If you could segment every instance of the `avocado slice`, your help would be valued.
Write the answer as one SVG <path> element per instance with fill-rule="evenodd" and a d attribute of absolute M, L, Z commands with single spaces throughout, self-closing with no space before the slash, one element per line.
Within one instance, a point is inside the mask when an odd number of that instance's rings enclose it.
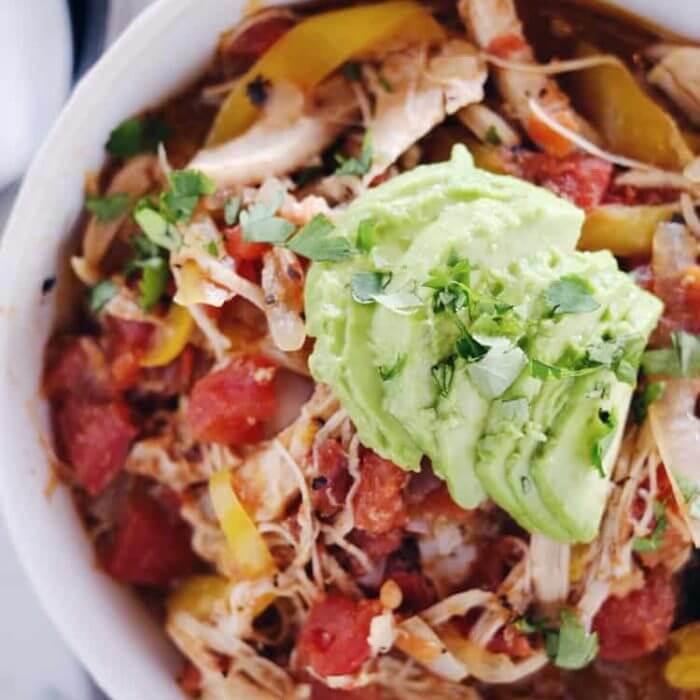
<path fill-rule="evenodd" d="M 531 465 L 532 478 L 543 501 L 572 535 L 574 542 L 589 542 L 597 535 L 609 488 L 609 478 L 621 442 L 634 385 L 620 380 L 614 372 L 606 369 L 577 378 L 566 404 L 553 424 L 546 444 L 542 446 Z M 627 287 L 619 301 L 629 307 L 627 318 L 610 318 L 608 327 L 603 326 L 602 337 L 610 339 L 642 338 L 641 347 L 655 326 L 662 310 L 662 304 L 658 299 L 645 293 L 627 278 Z M 639 352 L 627 358 L 635 375 L 639 362 Z M 593 454 L 597 442 L 600 449 L 600 465 L 596 466 Z M 600 386 L 609 386 L 604 396 L 600 396 Z"/>

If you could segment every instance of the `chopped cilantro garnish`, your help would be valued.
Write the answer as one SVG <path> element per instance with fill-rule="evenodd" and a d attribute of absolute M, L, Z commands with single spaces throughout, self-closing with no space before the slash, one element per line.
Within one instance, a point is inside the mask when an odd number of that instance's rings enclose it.
<path fill-rule="evenodd" d="M 457 354 L 469 363 L 476 362 L 482 359 L 490 351 L 490 346 L 482 344 L 465 329 L 456 343 Z"/>
<path fill-rule="evenodd" d="M 494 125 L 491 125 L 486 132 L 485 138 L 486 143 L 497 146 L 501 145 L 502 141 L 498 131 Z"/>
<path fill-rule="evenodd" d="M 539 620 L 530 619 L 524 615 L 513 622 L 513 627 L 522 634 L 530 635 L 545 631 L 549 621 L 546 617 Z"/>
<path fill-rule="evenodd" d="M 588 665 L 597 655 L 599 646 L 597 633 L 588 633 L 571 611 L 561 610 L 561 627 L 557 630 L 548 630 L 545 634 L 545 644 L 547 653 L 557 667 L 571 670 L 578 670 Z"/>
<path fill-rule="evenodd" d="M 180 247 L 182 240 L 181 235 L 175 226 L 164 217 L 161 213 L 150 207 L 150 203 L 146 202 L 138 205 L 134 214 L 134 218 L 148 239 L 157 245 L 170 251 L 175 251 Z"/>
<path fill-rule="evenodd" d="M 237 223 L 241 207 L 241 197 L 235 196 L 227 199 L 224 206 L 224 219 L 227 226 L 233 226 Z"/>
<path fill-rule="evenodd" d="M 368 253 L 375 246 L 375 235 L 377 224 L 376 220 L 372 218 L 366 218 L 359 223 L 357 231 L 356 243 L 356 247 L 362 252 Z"/>
<path fill-rule="evenodd" d="M 365 304 L 375 303 L 377 295 L 381 294 L 391 279 L 390 273 L 374 272 L 359 272 L 352 275 L 351 282 L 351 291 L 353 299 L 358 303 Z"/>
<path fill-rule="evenodd" d="M 431 369 L 431 374 L 435 383 L 437 386 L 439 395 L 443 397 L 447 397 L 451 389 L 453 383 L 455 370 L 455 364 L 454 357 L 448 357 L 435 364 Z"/>
<path fill-rule="evenodd" d="M 338 163 L 338 166 L 335 172 L 336 175 L 354 175 L 361 176 L 367 173 L 371 166 L 373 155 L 373 150 L 371 133 L 367 131 L 364 136 L 362 144 L 361 154 L 359 158 L 352 157 L 348 158 L 340 154 L 336 154 L 335 158 Z"/>
<path fill-rule="evenodd" d="M 633 550 L 639 553 L 647 553 L 657 551 L 663 541 L 668 524 L 666 516 L 666 507 L 664 503 L 658 501 L 654 501 L 653 508 L 655 519 L 655 526 L 653 531 L 650 536 L 642 538 L 636 538 L 633 542 Z"/>
<path fill-rule="evenodd" d="M 396 358 L 393 364 L 389 365 L 381 365 L 378 367 L 379 375 L 383 381 L 388 381 L 394 378 L 400 374 L 406 364 L 407 356 L 405 353 L 399 353 Z"/>
<path fill-rule="evenodd" d="M 550 312 L 553 316 L 594 311 L 601 306 L 593 296 L 590 284 L 584 279 L 576 275 L 567 275 L 552 283 L 544 293 L 546 303 Z"/>
<path fill-rule="evenodd" d="M 350 81 L 353 82 L 361 80 L 362 76 L 362 70 L 360 64 L 353 61 L 349 61 L 342 65 L 342 72 L 345 78 Z"/>
<path fill-rule="evenodd" d="M 653 402 L 662 397 L 666 387 L 665 382 L 660 381 L 648 383 L 643 390 L 636 392 L 631 403 L 631 409 L 635 422 L 639 425 L 643 424 L 647 416 L 648 408 Z"/>
<path fill-rule="evenodd" d="M 447 270 L 441 270 L 433 271 L 424 286 L 434 290 L 433 297 L 433 309 L 436 314 L 448 310 L 454 313 L 470 306 L 472 295 L 469 287 L 471 272 L 471 266 L 468 260 L 449 261 Z"/>
<path fill-rule="evenodd" d="M 118 294 L 119 290 L 118 286 L 112 281 L 107 279 L 100 282 L 90 289 L 88 295 L 88 302 L 90 310 L 94 313 L 98 312 L 114 297 Z"/>
<path fill-rule="evenodd" d="M 110 154 L 116 157 L 126 159 L 141 153 L 155 151 L 158 145 L 168 137 L 170 130 L 166 123 L 155 117 L 147 117 L 145 118 L 131 118 L 124 121 L 111 132 L 105 147 Z"/>
<path fill-rule="evenodd" d="M 210 241 L 206 244 L 205 249 L 208 253 L 214 257 L 219 257 L 219 247 L 216 241 Z"/>
<path fill-rule="evenodd" d="M 180 170 L 171 172 L 168 176 L 170 186 L 170 190 L 162 195 L 161 202 L 161 210 L 169 220 L 176 222 L 189 222 L 201 196 L 212 194 L 216 189 L 215 183 L 203 173 L 197 170 Z"/>
<path fill-rule="evenodd" d="M 85 205 L 87 209 L 93 213 L 100 222 L 107 222 L 117 219 L 126 212 L 130 198 L 128 194 L 124 193 L 119 193 L 102 197 L 87 197 Z"/>
<path fill-rule="evenodd" d="M 276 216 L 276 213 L 283 201 L 283 194 L 279 192 L 277 198 L 271 203 L 258 202 L 254 204 L 247 210 L 241 212 L 239 219 L 244 240 L 254 242 L 264 242 L 274 244 L 283 244 L 295 230 L 295 226 L 283 218 Z"/>
<path fill-rule="evenodd" d="M 615 436 L 615 429 L 617 426 L 618 420 L 615 412 L 600 409 L 597 416 L 598 422 L 596 429 L 597 436 L 591 447 L 591 458 L 592 462 L 602 477 L 606 476 L 603 460 L 613 441 Z"/>
<path fill-rule="evenodd" d="M 138 272 L 142 275 L 139 281 L 140 304 L 143 309 L 148 310 L 154 306 L 165 293 L 169 277 L 168 252 L 144 235 L 131 237 L 130 242 L 134 250 L 134 257 L 127 265 L 124 272 L 128 275 Z"/>
<path fill-rule="evenodd" d="M 527 364 L 527 358 L 524 352 L 517 346 L 511 346 L 508 341 L 495 343 L 481 359 L 467 366 L 467 371 L 472 382 L 483 397 L 490 400 L 500 397 L 515 381 Z"/>
<path fill-rule="evenodd" d="M 267 100 L 271 84 L 269 80 L 265 79 L 262 75 L 258 75 L 246 85 L 246 93 L 251 103 L 257 107 L 262 107 Z"/>
<path fill-rule="evenodd" d="M 161 257 L 155 257 L 147 260 L 139 261 L 136 265 L 142 269 L 142 275 L 139 283 L 140 299 L 140 305 L 145 310 L 149 310 L 158 302 L 165 291 L 169 276 L 169 271 L 167 261 Z"/>
<path fill-rule="evenodd" d="M 323 261 L 338 262 L 351 257 L 352 251 L 348 242 L 345 238 L 330 235 L 334 230 L 334 225 L 324 214 L 318 214 L 309 222 L 287 243 L 287 247 L 297 253 L 313 261 Z"/>

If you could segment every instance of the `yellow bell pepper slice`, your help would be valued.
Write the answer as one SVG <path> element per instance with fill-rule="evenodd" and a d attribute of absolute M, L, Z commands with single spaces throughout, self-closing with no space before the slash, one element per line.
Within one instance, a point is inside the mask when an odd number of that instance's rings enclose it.
<path fill-rule="evenodd" d="M 167 365 L 178 357 L 189 341 L 194 325 L 194 320 L 186 308 L 177 304 L 173 303 L 170 308 L 163 324 L 156 333 L 154 341 L 146 355 L 140 361 L 141 367 L 158 367 Z"/>
<path fill-rule="evenodd" d="M 229 547 L 232 566 L 241 579 L 253 580 L 272 573 L 276 570 L 273 558 L 254 522 L 245 510 L 233 488 L 230 470 L 220 470 L 209 479 L 209 491 L 215 512 L 225 536 Z"/>
<path fill-rule="evenodd" d="M 391 0 L 377 4 L 352 7 L 316 14 L 300 22 L 279 39 L 249 70 L 238 82 L 219 110 L 207 140 L 207 146 L 214 146 L 230 140 L 247 129 L 259 115 L 260 109 L 251 102 L 247 95 L 246 86 L 258 76 L 273 83 L 277 81 L 289 81 L 308 92 L 349 59 L 397 36 L 408 41 L 437 41 L 445 37 L 444 30 L 425 8 L 412 0 Z"/>
<path fill-rule="evenodd" d="M 226 604 L 231 588 L 231 584 L 226 578 L 216 575 L 197 575 L 186 579 L 169 597 L 167 603 L 168 614 L 174 614 L 180 612 L 185 612 L 200 620 L 205 620 L 209 619 L 218 603 Z"/>
<path fill-rule="evenodd" d="M 660 106 L 644 92 L 628 69 L 623 65 L 605 64 L 572 73 L 573 96 L 577 107 L 588 118 L 604 137 L 608 148 L 615 153 L 663 168 L 681 170 L 693 157 L 675 120 Z M 600 53 L 596 48 L 588 44 L 580 43 L 578 56 L 588 56 Z"/>
<path fill-rule="evenodd" d="M 587 213 L 578 247 L 582 250 L 592 251 L 608 249 L 616 256 L 624 257 L 647 256 L 651 253 L 653 237 L 659 224 L 670 220 L 679 207 L 675 204 L 659 205 L 630 206 L 609 204 L 596 207 Z"/>
<path fill-rule="evenodd" d="M 669 641 L 674 652 L 666 665 L 664 673 L 667 683 L 672 687 L 682 690 L 700 690 L 700 623 L 692 623 L 677 630 L 670 635 Z"/>

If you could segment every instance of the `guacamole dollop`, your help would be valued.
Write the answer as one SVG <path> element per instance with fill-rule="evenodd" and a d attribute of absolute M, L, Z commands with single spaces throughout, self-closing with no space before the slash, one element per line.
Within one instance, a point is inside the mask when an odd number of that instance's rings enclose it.
<path fill-rule="evenodd" d="M 466 148 L 457 146 L 448 162 L 416 168 L 360 196 L 341 216 L 332 235 L 344 237 L 356 252 L 348 261 L 313 263 L 305 286 L 307 330 L 316 340 L 309 366 L 316 380 L 330 385 L 353 420 L 363 444 L 407 470 L 417 471 L 427 457 L 435 473 L 446 481 L 455 502 L 468 509 L 491 497 L 525 527 L 565 542 L 588 541 L 596 535 L 605 503 L 612 461 L 623 430 L 641 353 L 662 309 L 657 299 L 636 287 L 608 252 L 584 253 L 574 251 L 585 215 L 570 203 L 523 181 L 477 170 Z"/>

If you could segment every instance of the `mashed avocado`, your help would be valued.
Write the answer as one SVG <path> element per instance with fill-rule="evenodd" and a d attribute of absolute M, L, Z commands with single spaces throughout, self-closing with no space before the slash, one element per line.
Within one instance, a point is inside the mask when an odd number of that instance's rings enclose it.
<path fill-rule="evenodd" d="M 605 503 L 611 463 L 622 433 L 641 353 L 662 309 L 657 299 L 637 288 L 610 254 L 575 252 L 584 213 L 549 192 L 516 179 L 479 171 L 464 147 L 456 147 L 449 162 L 416 168 L 364 194 L 344 212 L 333 235 L 345 237 L 357 252 L 346 262 L 313 264 L 306 285 L 307 327 L 317 341 L 310 362 L 314 378 L 331 386 L 354 422 L 363 443 L 407 470 L 419 470 L 423 459 L 428 457 L 436 474 L 445 479 L 456 503 L 471 509 L 489 496 L 527 528 L 565 542 L 588 541 L 596 535 Z"/>

